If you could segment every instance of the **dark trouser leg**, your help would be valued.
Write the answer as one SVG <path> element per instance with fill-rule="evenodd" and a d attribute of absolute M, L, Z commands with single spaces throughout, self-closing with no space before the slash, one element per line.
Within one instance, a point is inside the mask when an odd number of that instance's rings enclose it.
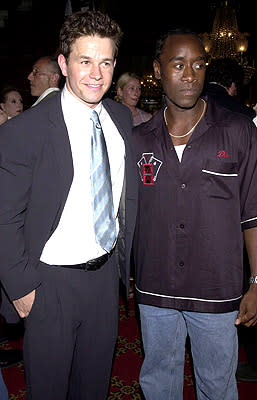
<path fill-rule="evenodd" d="M 252 368 L 257 371 L 257 326 L 256 326 L 248 328 L 244 327 L 239 327 L 241 328 L 240 333 L 241 334 L 244 347 L 246 353 L 247 361 Z M 249 288 L 249 278 L 251 274 L 250 269 L 249 262 L 246 250 L 244 247 L 244 294 Z"/>
<path fill-rule="evenodd" d="M 250 366 L 257 372 L 257 325 L 253 327 L 247 328 L 247 339 L 244 344 L 244 348 L 246 353 L 247 360 Z"/>
<path fill-rule="evenodd" d="M 38 289 L 35 302 L 30 315 L 27 319 L 24 342 L 24 354 L 26 381 L 27 400 L 66 400 L 68 393 L 70 399 L 82 400 L 104 400 L 108 389 L 112 355 L 117 333 L 118 309 L 118 275 L 117 268 L 111 264 L 114 262 L 110 259 L 99 271 L 87 272 L 56 267 L 41 266 L 43 284 Z"/>
<path fill-rule="evenodd" d="M 24 360 L 26 384 L 26 400 L 62 400 L 66 399 L 70 368 L 75 340 L 75 333 L 72 329 L 72 322 L 70 319 L 70 310 L 66 310 L 65 304 L 67 300 L 63 298 L 60 288 L 63 283 L 58 279 L 57 272 L 53 267 L 42 266 L 41 269 L 43 284 L 36 290 L 36 297 L 30 314 L 25 321 L 24 348 Z"/>
<path fill-rule="evenodd" d="M 72 368 L 72 372 L 70 384 L 69 400 L 103 400 L 107 397 L 108 393 L 113 357 L 114 349 L 117 337 L 118 327 L 118 275 L 117 268 L 111 265 L 107 265 L 97 285 L 98 289 L 91 294 L 88 306 L 88 312 L 84 311 L 86 316 L 84 321 L 80 326 L 77 332 L 77 338 Z M 93 279 L 96 276 L 91 273 Z M 90 314 L 90 318 L 86 317 Z"/>

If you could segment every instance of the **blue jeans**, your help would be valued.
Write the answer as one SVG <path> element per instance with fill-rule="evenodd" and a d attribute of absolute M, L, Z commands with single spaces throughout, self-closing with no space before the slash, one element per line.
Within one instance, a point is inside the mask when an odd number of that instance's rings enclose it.
<path fill-rule="evenodd" d="M 8 392 L 5 384 L 3 379 L 1 369 L 0 370 L 0 400 L 8 400 Z"/>
<path fill-rule="evenodd" d="M 190 338 L 196 384 L 197 400 L 238 400 L 237 385 L 235 376 L 238 358 L 238 346 L 237 331 L 234 324 L 237 312 L 215 314 L 180 311 L 172 309 L 149 306 L 140 304 L 141 327 L 145 356 L 140 375 L 140 385 L 147 400 L 183 400 L 185 345 L 187 334 Z"/>

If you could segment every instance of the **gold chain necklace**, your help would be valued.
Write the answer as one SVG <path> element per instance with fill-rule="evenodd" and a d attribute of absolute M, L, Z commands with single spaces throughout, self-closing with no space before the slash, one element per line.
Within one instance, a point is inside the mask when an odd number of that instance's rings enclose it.
<path fill-rule="evenodd" d="M 183 135 L 177 135 L 171 134 L 169 131 L 169 135 L 175 138 L 182 138 L 188 136 L 195 128 L 198 124 L 202 118 L 205 112 L 206 108 L 206 102 L 202 99 L 201 99 L 203 102 L 204 103 L 203 110 L 199 118 L 192 128 L 185 134 Z M 166 115 L 167 106 L 164 111 L 164 118 L 167 128 L 168 126 Z"/>

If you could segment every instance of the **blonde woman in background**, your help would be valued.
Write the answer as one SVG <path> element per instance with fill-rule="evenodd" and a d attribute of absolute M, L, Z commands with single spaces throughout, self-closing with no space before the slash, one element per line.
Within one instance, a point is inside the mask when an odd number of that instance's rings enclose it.
<path fill-rule="evenodd" d="M 144 111 L 137 107 L 136 107 L 140 97 L 141 93 L 141 87 L 140 78 L 136 74 L 128 72 L 124 72 L 119 78 L 116 85 L 117 94 L 116 99 L 119 102 L 127 106 L 130 110 L 132 114 L 133 118 L 133 125 L 136 126 L 140 124 L 149 120 L 152 116 L 151 114 Z"/>

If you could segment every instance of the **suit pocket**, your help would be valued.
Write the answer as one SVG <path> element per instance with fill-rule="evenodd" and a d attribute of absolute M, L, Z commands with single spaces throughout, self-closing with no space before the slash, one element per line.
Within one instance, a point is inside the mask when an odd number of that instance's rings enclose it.
<path fill-rule="evenodd" d="M 42 290 L 42 286 L 43 286 L 42 284 L 36 288 L 35 291 L 35 296 L 34 301 L 31 308 L 29 315 L 26 318 L 26 320 L 30 320 L 33 316 L 38 314 L 38 309 L 40 309 L 41 300 Z"/>

